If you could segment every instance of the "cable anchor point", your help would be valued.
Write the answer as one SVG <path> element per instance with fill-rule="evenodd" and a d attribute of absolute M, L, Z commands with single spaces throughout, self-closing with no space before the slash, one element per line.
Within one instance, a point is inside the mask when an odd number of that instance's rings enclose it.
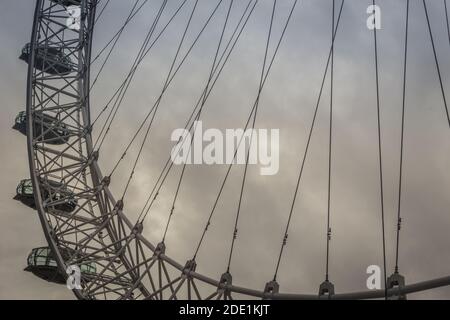
<path fill-rule="evenodd" d="M 326 298 L 331 299 L 331 298 L 335 293 L 335 289 L 334 284 L 329 281 L 330 280 L 326 280 L 320 285 L 319 290 L 319 298 Z"/>
<path fill-rule="evenodd" d="M 274 280 L 267 283 L 266 283 L 264 291 L 264 298 L 262 299 L 272 299 L 272 296 L 275 294 L 279 293 L 279 285 L 277 281 Z"/>
<path fill-rule="evenodd" d="M 114 209 L 116 210 L 114 211 L 122 211 L 124 207 L 124 202 L 122 199 L 117 201 Z"/>
<path fill-rule="evenodd" d="M 183 276 L 188 277 L 190 277 L 190 273 L 195 272 L 197 266 L 197 262 L 196 264 L 195 260 L 188 260 L 185 265 L 184 269 L 183 270 Z"/>
<path fill-rule="evenodd" d="M 164 242 L 160 242 L 156 247 L 154 251 L 154 256 L 158 257 L 163 254 L 165 254 L 166 248 L 165 244 Z"/>
<path fill-rule="evenodd" d="M 407 300 L 407 298 L 406 294 L 402 293 L 401 291 L 405 286 L 405 277 L 400 274 L 401 273 L 395 272 L 392 275 L 387 278 L 387 282 L 386 286 L 388 290 L 392 290 L 395 292 L 389 297 L 387 298 L 390 300 Z"/>

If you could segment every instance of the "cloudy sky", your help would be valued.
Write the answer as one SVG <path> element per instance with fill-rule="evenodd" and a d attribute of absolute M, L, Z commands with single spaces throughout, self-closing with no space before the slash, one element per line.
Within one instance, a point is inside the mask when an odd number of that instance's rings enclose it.
<path fill-rule="evenodd" d="M 280 172 L 273 176 L 260 176 L 258 166 L 249 167 L 231 270 L 235 284 L 259 289 L 272 279 L 317 98 L 331 40 L 331 0 L 299 0 L 261 97 L 256 128 L 280 129 Z M 334 84 L 334 113 L 331 212 L 332 239 L 330 253 L 330 278 L 338 292 L 364 290 L 368 265 L 382 265 L 381 234 L 373 34 L 366 26 L 366 9 L 372 1 L 346 0 L 336 41 Z M 410 33 L 405 136 L 404 189 L 402 200 L 403 225 L 400 244 L 400 270 L 411 283 L 448 275 L 449 262 L 450 190 L 450 145 L 449 132 L 422 3 L 418 0 L 411 0 Z M 28 176 L 25 138 L 11 129 L 15 115 L 24 108 L 26 65 L 17 59 L 21 48 L 29 40 L 34 8 L 30 0 L 0 1 L 0 92 L 2 99 L 0 126 L 1 167 L 0 222 L 0 298 L 25 299 L 73 299 L 73 294 L 63 287 L 46 283 L 23 271 L 30 248 L 46 245 L 37 214 L 12 200 L 18 181 Z M 315 293 L 324 278 L 328 167 L 329 82 L 327 80 L 302 180 L 278 277 L 282 292 Z M 138 215 L 171 149 L 170 134 L 174 129 L 183 127 L 206 82 L 229 3 L 225 0 L 165 94 L 125 201 L 125 210 L 132 220 Z M 383 26 L 379 33 L 380 85 L 388 273 L 393 272 L 394 262 L 399 170 L 403 58 L 406 0 L 380 0 Z M 206 104 L 202 117 L 205 128 L 242 128 L 256 98 L 273 0 L 260 0 L 248 25 Z M 189 1 L 141 65 L 101 151 L 100 164 L 105 174 L 109 172 L 139 124 L 159 95 L 194 2 Z M 166 240 L 168 254 L 182 263 L 191 258 L 226 171 L 226 166 L 188 166 Z M 198 259 L 198 271 L 216 278 L 225 271 L 238 201 L 244 166 L 235 166 L 232 171 Z M 92 113 L 95 117 L 120 84 L 130 67 L 160 4 L 160 0 L 147 3 L 125 31 L 98 81 L 93 96 Z M 154 243 L 161 241 L 181 167 L 175 167 L 145 222 L 145 234 Z M 450 45 L 445 22 L 443 1 L 429 1 L 430 16 L 446 93 L 450 99 Z M 96 28 L 95 49 L 100 49 L 123 23 L 134 2 L 113 0 Z M 218 1 L 200 0 L 181 52 L 185 52 Z M 136 143 L 113 177 L 112 190 L 117 194 L 122 192 L 138 148 Z M 269 56 L 273 53 L 293 1 L 278 1 Z M 229 38 L 248 1 L 235 0 L 225 40 Z M 450 287 L 410 296 L 414 298 L 450 299 Z M 170 0 L 162 18 L 165 22 L 181 1 Z"/>

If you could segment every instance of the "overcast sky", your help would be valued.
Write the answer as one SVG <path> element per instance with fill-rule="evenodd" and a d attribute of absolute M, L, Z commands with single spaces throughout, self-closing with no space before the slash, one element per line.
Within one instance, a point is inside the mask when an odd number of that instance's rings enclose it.
<path fill-rule="evenodd" d="M 262 94 L 256 128 L 280 129 L 280 172 L 273 176 L 260 176 L 258 166 L 250 166 L 231 269 L 234 284 L 262 289 L 272 278 L 287 219 L 331 40 L 331 0 L 299 0 L 289 27 Z M 334 115 L 331 210 L 332 238 L 330 256 L 330 278 L 339 293 L 365 289 L 368 265 L 382 265 L 381 234 L 373 34 L 366 26 L 366 9 L 373 1 L 346 0 L 336 41 L 334 92 Z M 400 244 L 400 269 L 408 284 L 447 275 L 449 263 L 450 189 L 450 145 L 449 132 L 422 3 L 418 0 L 411 0 L 405 139 L 404 188 L 402 199 L 403 225 Z M 0 93 L 2 100 L 0 123 L 1 172 L 0 203 L 0 298 L 25 299 L 72 299 L 74 295 L 64 287 L 47 283 L 23 271 L 31 248 L 46 245 L 36 213 L 12 199 L 18 182 L 29 175 L 25 138 L 11 129 L 15 115 L 25 107 L 26 65 L 17 58 L 22 47 L 30 38 L 34 7 L 30 0 L 0 1 Z M 316 293 L 324 277 L 326 234 L 328 159 L 329 84 L 327 80 L 295 209 L 278 279 L 283 292 Z M 137 216 L 171 149 L 170 134 L 174 129 L 183 127 L 206 82 L 229 2 L 225 1 L 165 95 L 125 202 L 125 212 L 133 219 Z M 380 85 L 388 273 L 393 273 L 398 192 L 403 58 L 406 0 L 380 0 L 383 26 L 379 33 Z M 202 119 L 206 128 L 242 128 L 256 98 L 273 0 L 260 0 L 244 34 L 205 106 Z M 109 172 L 140 122 L 159 95 L 194 1 L 189 0 L 186 6 L 140 67 L 101 151 L 100 164 L 105 174 Z M 226 170 L 226 166 L 188 166 L 167 238 L 167 253 L 181 263 L 191 258 Z M 236 166 L 232 171 L 198 259 L 198 271 L 217 278 L 225 271 L 244 166 Z M 96 116 L 127 73 L 160 4 L 160 0 L 147 3 L 126 30 L 99 80 L 92 98 L 92 116 Z M 181 167 L 175 167 L 145 223 L 145 234 L 154 243 L 161 241 Z M 450 100 L 450 44 L 445 23 L 443 1 L 428 1 L 432 26 L 446 93 Z M 96 28 L 95 49 L 100 49 L 122 24 L 134 1 L 113 0 Z M 217 1 L 200 0 L 183 51 L 187 48 Z M 136 144 L 113 177 L 112 191 L 121 194 L 137 150 Z M 271 56 L 293 0 L 278 1 L 274 25 Z M 414 295 L 410 298 L 450 298 L 450 287 Z M 247 1 L 235 0 L 226 40 Z M 164 18 L 182 1 L 170 0 Z"/>

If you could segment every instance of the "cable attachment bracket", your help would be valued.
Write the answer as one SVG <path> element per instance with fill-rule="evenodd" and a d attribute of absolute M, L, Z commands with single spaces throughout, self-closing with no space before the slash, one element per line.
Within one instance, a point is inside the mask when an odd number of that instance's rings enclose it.
<path fill-rule="evenodd" d="M 326 298 L 331 299 L 335 292 L 334 284 L 329 281 L 330 280 L 326 280 L 320 285 L 319 290 L 319 298 Z"/>
<path fill-rule="evenodd" d="M 401 230 L 402 222 L 402 218 L 399 218 L 398 221 L 397 226 L 397 230 L 400 231 Z"/>
<path fill-rule="evenodd" d="M 279 293 L 279 285 L 277 281 L 274 280 L 267 283 L 266 283 L 264 291 L 264 298 L 262 299 L 271 299 L 273 295 Z"/>
<path fill-rule="evenodd" d="M 397 291 L 387 299 L 391 300 L 407 300 L 407 298 L 406 294 L 400 292 L 405 286 L 405 277 L 398 273 L 399 272 L 394 272 L 392 275 L 387 278 L 387 284 L 386 286 L 388 290 L 392 290 Z"/>
<path fill-rule="evenodd" d="M 287 245 L 288 238 L 288 234 L 286 233 L 283 239 L 283 241 L 282 245 L 285 246 Z"/>
<path fill-rule="evenodd" d="M 218 288 L 218 292 L 222 294 L 227 298 L 231 296 L 231 291 L 229 287 L 232 285 L 232 275 L 228 272 L 227 272 L 223 274 L 222 275 L 220 279 Z"/>
<path fill-rule="evenodd" d="M 156 247 L 154 251 L 154 256 L 158 257 L 163 254 L 165 254 L 166 248 L 165 244 L 164 242 L 160 242 Z"/>
<path fill-rule="evenodd" d="M 114 211 L 118 212 L 123 210 L 124 206 L 124 202 L 121 198 L 121 200 L 118 200 L 116 203 L 115 208 L 114 206 Z"/>
<path fill-rule="evenodd" d="M 110 187 L 109 186 L 111 182 L 111 176 L 105 176 L 102 180 L 102 185 L 106 187 Z"/>
<path fill-rule="evenodd" d="M 144 223 L 140 222 L 136 224 L 133 228 L 132 232 L 134 236 L 136 236 L 140 234 L 142 234 L 143 228 L 143 224 Z"/>
<path fill-rule="evenodd" d="M 183 269 L 183 276 L 188 277 L 191 272 L 195 272 L 197 266 L 197 262 L 196 264 L 195 260 L 188 260 L 186 263 L 184 268 Z"/>

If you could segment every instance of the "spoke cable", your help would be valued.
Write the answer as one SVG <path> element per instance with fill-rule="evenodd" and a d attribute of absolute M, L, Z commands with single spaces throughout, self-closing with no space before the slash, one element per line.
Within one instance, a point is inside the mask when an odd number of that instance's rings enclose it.
<path fill-rule="evenodd" d="M 284 249 L 287 244 L 289 230 L 293 215 L 294 210 L 298 195 L 305 165 L 307 158 L 312 137 L 321 100 L 325 84 L 326 79 L 328 72 L 330 66 L 332 53 L 334 49 L 334 43 L 336 38 L 340 23 L 345 0 L 343 0 L 340 7 L 339 14 L 337 20 L 333 38 L 331 46 L 329 50 L 327 61 L 321 84 L 317 101 L 315 107 L 314 113 L 309 131 L 307 142 L 305 148 L 302 159 L 294 193 L 290 208 L 289 214 L 284 235 L 276 265 L 274 276 L 273 280 L 276 281 L 282 257 L 283 257 Z"/>
<path fill-rule="evenodd" d="M 381 220 L 382 236 L 383 269 L 385 297 L 387 300 L 387 294 L 386 253 L 385 230 L 385 221 L 384 198 L 383 166 L 382 151 L 381 121 L 380 98 L 379 71 L 378 50 L 377 27 L 374 27 L 374 46 L 375 68 L 376 92 L 377 123 L 378 139 L 378 153 L 379 169 L 380 191 Z M 373 6 L 376 7 L 376 2 L 377 1 L 373 0 Z"/>
<path fill-rule="evenodd" d="M 198 244 L 195 251 L 193 260 L 195 260 L 199 252 L 201 246 L 205 238 L 207 232 L 211 224 L 213 216 L 216 211 L 217 206 L 223 192 L 226 183 L 232 168 L 239 149 L 243 139 L 243 137 L 241 137 L 236 149 L 232 160 L 228 167 L 227 171 L 223 180 L 220 186 L 219 191 L 212 208 Z M 292 17 L 293 13 L 298 1 L 296 0 L 293 5 L 290 12 L 280 38 L 276 47 L 275 51 L 268 68 L 263 82 L 262 87 L 264 87 L 269 74 L 278 52 L 285 34 L 290 21 Z M 246 122 L 244 129 L 244 133 L 246 131 L 249 125 L 256 108 L 256 102 L 255 102 Z"/>
<path fill-rule="evenodd" d="M 112 175 L 116 170 L 121 162 L 125 157 L 129 149 L 132 145 L 142 129 L 150 116 L 153 112 L 157 106 L 162 97 L 185 62 L 191 52 L 202 35 L 220 6 L 223 1 L 224 0 L 220 0 L 215 8 L 193 42 L 189 49 L 180 62 L 178 66 L 171 76 L 166 87 L 158 98 L 155 103 L 141 123 L 139 127 L 126 147 L 122 155 L 116 163 L 113 168 L 110 175 Z"/>
<path fill-rule="evenodd" d="M 91 64 L 95 63 L 103 54 L 110 45 L 115 42 L 116 38 L 121 36 L 125 28 L 134 18 L 148 1 L 149 0 L 144 0 L 144 2 L 140 4 L 136 11 L 132 9 L 126 20 L 111 38 L 110 40 L 105 43 L 102 47 L 96 54 L 94 58 L 92 59 Z M 133 5 L 133 8 L 135 8 L 135 5 Z M 140 0 L 136 1 L 139 2 Z"/>
<path fill-rule="evenodd" d="M 123 82 L 110 101 L 114 100 L 114 96 L 118 93 L 114 102 L 113 106 L 110 111 L 102 127 L 98 137 L 94 145 L 94 150 L 96 146 L 98 151 L 101 148 L 107 136 L 110 131 L 113 121 L 114 121 L 118 111 L 122 105 L 122 103 L 129 88 L 131 84 L 138 67 L 143 60 L 146 54 L 153 46 L 159 38 L 157 37 L 149 48 L 148 45 L 152 37 L 158 23 L 167 4 L 167 0 L 165 0 L 162 4 L 146 36 L 134 61 L 131 69 L 124 82 Z M 108 108 L 110 102 L 108 102 L 104 109 Z M 178 11 L 171 17 L 174 17 L 180 11 Z M 172 20 L 169 20 L 168 24 L 165 25 L 168 26 Z M 182 3 L 182 7 L 183 6 L 186 1 Z M 178 8 L 181 9 L 181 6 Z M 162 32 L 165 30 L 164 28 Z M 97 148 L 98 142 L 99 144 Z M 162 33 L 158 34 L 161 35 Z"/>
<path fill-rule="evenodd" d="M 136 0 L 126 20 L 122 26 L 119 30 L 119 32 L 112 38 L 115 38 L 107 54 L 95 76 L 94 80 L 90 86 L 89 92 L 91 92 L 93 88 L 98 81 L 98 80 L 110 58 L 120 39 L 127 24 L 131 21 L 134 16 L 134 12 L 140 0 Z M 137 10 L 136 13 L 149 1 L 145 0 Z M 97 56 L 98 58 L 103 51 L 101 51 Z M 94 63 L 96 59 L 93 59 L 93 60 L 90 64 Z"/>
<path fill-rule="evenodd" d="M 402 185 L 403 175 L 404 149 L 404 138 L 405 120 L 406 98 L 407 67 L 408 47 L 409 25 L 409 14 L 410 2 L 411 1 L 407 0 L 406 17 L 405 43 L 404 54 L 403 79 L 402 111 L 401 130 L 400 157 L 399 179 L 398 192 L 398 204 L 397 221 L 396 242 L 395 265 L 395 273 L 399 273 L 399 244 L 401 225 L 402 221 L 401 216 Z"/>
<path fill-rule="evenodd" d="M 423 0 L 423 4 L 427 22 L 430 38 L 434 56 L 436 66 L 440 85 L 442 95 L 446 114 L 448 123 L 450 127 L 450 114 L 448 108 L 442 77 L 438 58 L 432 30 L 428 12 L 427 5 L 425 0 Z"/>
<path fill-rule="evenodd" d="M 444 0 L 444 6 L 446 21 L 447 31 L 449 42 L 450 45 L 450 26 L 449 15 L 448 11 L 447 0 Z"/>
<path fill-rule="evenodd" d="M 250 6 L 253 0 L 249 0 L 247 7 L 231 37 L 218 63 L 215 72 L 215 79 L 207 93 L 206 98 L 208 98 L 216 84 L 229 59 L 249 20 L 259 0 L 254 0 L 253 5 L 235 39 L 234 38 Z M 158 196 L 160 191 L 174 164 L 169 156 L 167 161 L 146 201 L 146 202 L 137 221 L 142 221 L 146 218 Z M 193 120 L 196 115 L 196 111 L 203 98 L 203 92 L 189 118 L 185 127 L 185 129 L 191 131 L 195 122 Z M 186 137 L 184 137 L 182 141 L 178 142 L 179 147 L 185 142 Z M 230 44 L 232 44 L 229 50 Z M 222 64 L 220 68 L 218 66 Z"/>
<path fill-rule="evenodd" d="M 326 261 L 325 280 L 329 282 L 329 254 L 330 250 L 331 230 L 330 218 L 331 214 L 331 185 L 332 163 L 332 146 L 333 138 L 332 140 L 333 126 L 333 115 L 334 81 L 334 57 L 335 49 L 333 44 L 331 52 L 331 59 L 330 82 L 330 98 L 329 131 L 328 170 L 328 188 L 327 211 L 327 218 L 326 241 L 327 241 L 326 248 Z M 335 0 L 333 0 L 332 7 L 332 20 L 331 37 L 333 43 L 333 39 L 335 27 Z"/>
<path fill-rule="evenodd" d="M 126 184 L 125 188 L 123 192 L 122 199 L 123 200 L 127 192 L 134 175 L 139 160 L 142 154 L 145 145 L 148 138 L 149 133 L 162 100 L 162 96 L 167 88 L 179 56 L 181 50 L 186 38 L 186 36 L 191 25 L 192 19 L 196 11 L 199 0 L 196 0 L 194 4 L 191 12 L 186 26 L 183 33 L 175 55 L 172 62 L 171 66 L 164 84 L 162 92 L 154 108 L 153 107 L 154 111 L 151 119 L 150 120 L 138 153 L 135 160 L 129 177 Z"/>
<path fill-rule="evenodd" d="M 227 171 L 224 178 L 222 182 L 217 196 L 207 221 L 201 237 L 194 253 L 193 260 L 195 260 L 197 255 L 204 240 L 209 227 L 216 209 L 225 185 L 229 175 L 241 143 L 242 143 L 242 136 L 235 151 L 234 156 L 231 162 L 228 167 Z M 298 0 L 296 0 L 293 5 L 290 12 L 280 38 L 277 45 L 269 66 L 265 75 L 263 83 L 263 88 L 267 79 L 276 57 L 280 47 L 288 26 L 292 16 Z M 249 115 L 245 126 L 244 131 L 248 128 L 249 125 L 256 107 L 256 101 Z"/>
<path fill-rule="evenodd" d="M 221 34 L 211 69 L 202 101 L 199 111 L 196 117 L 197 122 L 200 118 L 201 113 L 206 102 L 206 94 L 210 86 L 212 80 L 214 76 L 214 72 L 222 43 L 227 26 L 234 1 L 235 0 L 230 0 L 230 4 L 227 12 L 224 24 L 222 29 Z M 165 230 L 163 234 L 162 243 L 166 242 L 165 241 L 166 237 L 172 217 L 174 213 L 176 203 L 180 190 L 187 164 L 187 156 L 188 158 L 192 147 L 192 141 L 188 149 L 185 161 L 182 168 L 181 174 L 178 181 L 177 186 L 172 203 L 171 209 L 168 220 L 166 224 Z M 195 135 L 196 129 L 196 124 L 193 129 L 193 135 Z"/>
<path fill-rule="evenodd" d="M 266 67 L 271 39 L 274 19 L 276 11 L 277 0 L 273 0 L 273 6 L 270 21 L 268 34 L 265 49 L 264 57 L 260 79 L 258 92 L 255 103 L 255 109 L 252 122 L 249 146 L 247 153 L 243 176 L 242 179 L 238 204 L 235 220 L 234 227 L 229 254 L 227 268 L 227 273 L 229 272 L 236 239 L 238 234 L 238 224 L 240 215 L 243 196 L 247 174 L 249 158 L 250 158 L 250 153 L 252 146 L 253 135 L 256 122 L 260 99 L 261 94 L 263 87 L 263 83 L 266 70 Z"/>

